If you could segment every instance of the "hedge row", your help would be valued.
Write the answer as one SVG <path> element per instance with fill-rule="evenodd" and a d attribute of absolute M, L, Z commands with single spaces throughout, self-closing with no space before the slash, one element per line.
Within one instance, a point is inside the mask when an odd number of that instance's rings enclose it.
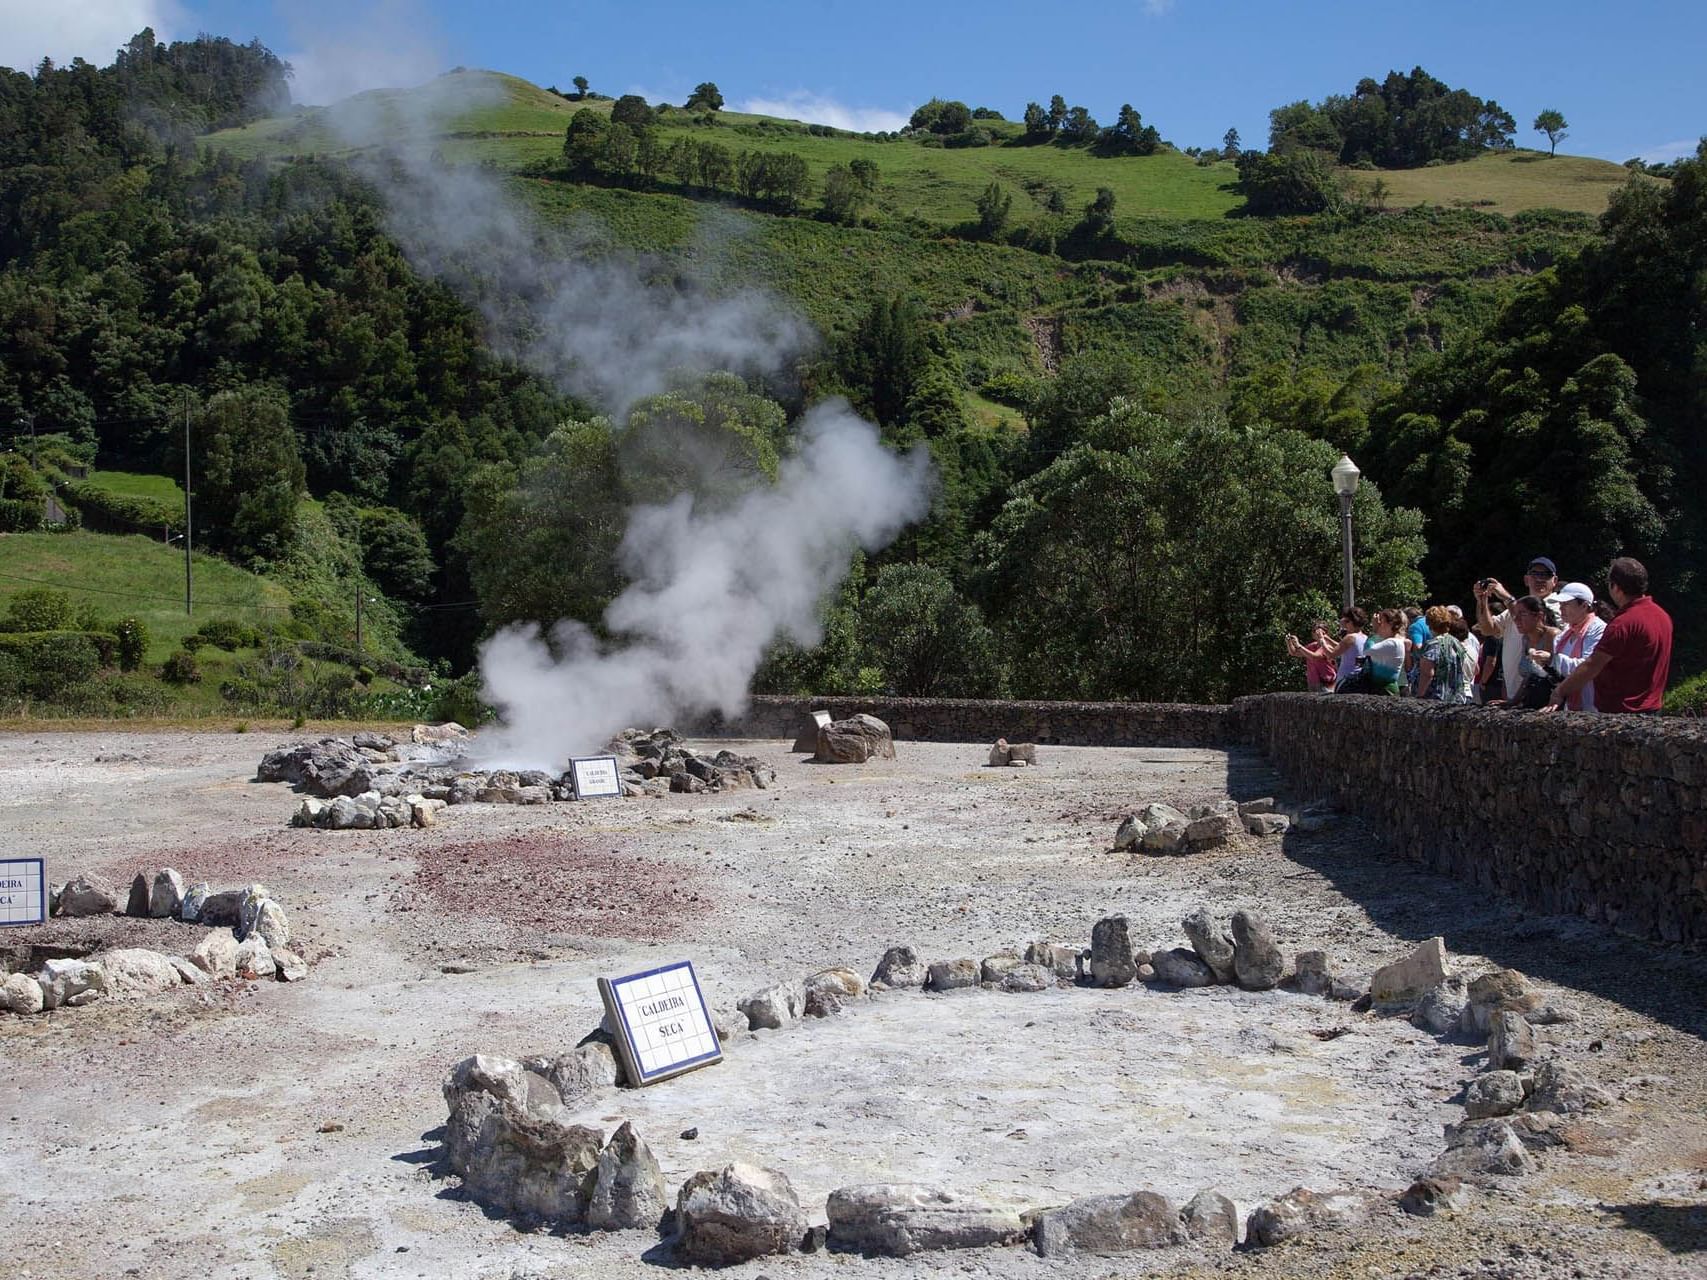
<path fill-rule="evenodd" d="M 36 698 L 51 698 L 66 688 L 89 679 L 99 667 L 113 665 L 117 657 L 118 637 L 110 633 L 69 631 L 45 631 L 41 632 L 0 633 L 0 692 L 10 692 Z"/>
<path fill-rule="evenodd" d="M 46 509 L 44 500 L 38 499 L 0 499 L 0 532 L 26 532 L 40 529 L 45 520 Z"/>
<path fill-rule="evenodd" d="M 86 526 L 95 529 L 111 528 L 122 532 L 168 530 L 174 534 L 182 533 L 183 512 L 181 507 L 148 497 L 118 494 L 86 481 L 70 481 L 61 490 L 82 513 Z"/>

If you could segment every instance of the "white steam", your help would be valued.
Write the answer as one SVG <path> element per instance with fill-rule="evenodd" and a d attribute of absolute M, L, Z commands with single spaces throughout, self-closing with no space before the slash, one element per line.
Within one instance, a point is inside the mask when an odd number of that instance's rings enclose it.
<path fill-rule="evenodd" d="M 839 401 L 813 407 L 799 423 L 799 452 L 783 462 L 777 485 L 755 488 L 730 509 L 697 512 L 689 495 L 633 510 L 618 556 L 632 583 L 611 605 L 605 621 L 621 641 L 606 648 L 581 624 L 565 620 L 553 631 L 557 660 L 532 628 L 510 627 L 488 641 L 481 654 L 487 691 L 504 720 L 482 752 L 515 767 L 561 768 L 566 757 L 596 750 L 625 726 L 661 724 L 713 710 L 732 715 L 745 706 L 750 679 L 770 645 L 781 636 L 807 646 L 819 641 L 818 603 L 844 576 L 854 546 L 877 550 L 928 509 L 929 461 L 922 448 L 900 458 L 880 445 L 876 431 Z"/>
<path fill-rule="evenodd" d="M 612 603 L 603 622 L 616 641 L 605 645 L 579 621 L 563 620 L 545 637 L 527 626 L 505 629 L 482 646 L 481 667 L 488 697 L 500 710 L 503 727 L 486 736 L 481 755 L 518 767 L 561 768 L 569 755 L 597 750 L 623 727 L 665 724 L 713 710 L 734 715 L 745 705 L 751 680 L 767 650 L 781 637 L 809 647 L 820 640 L 819 605 L 846 573 L 853 549 L 878 550 L 928 510 L 932 480 L 925 449 L 899 458 L 880 445 L 876 429 L 836 401 L 806 413 L 774 486 L 762 483 L 732 503 L 697 509 L 690 495 L 632 510 L 618 560 L 631 585 Z M 619 425 L 636 400 L 665 389 L 679 373 L 719 370 L 772 377 L 786 372 L 815 336 L 793 309 L 759 290 L 716 294 L 680 268 L 650 266 L 612 249 L 584 224 L 572 245 L 547 237 L 493 175 L 445 161 L 432 150 L 472 104 L 465 94 L 503 92 L 495 77 L 466 72 L 440 77 L 428 94 L 375 97 L 329 114 L 362 153 L 366 172 L 387 196 L 391 232 L 418 269 L 443 280 L 483 312 L 493 346 L 607 412 Z M 692 261 L 717 247 L 715 235 L 682 257 Z M 402 132 L 413 144 L 386 147 Z"/>

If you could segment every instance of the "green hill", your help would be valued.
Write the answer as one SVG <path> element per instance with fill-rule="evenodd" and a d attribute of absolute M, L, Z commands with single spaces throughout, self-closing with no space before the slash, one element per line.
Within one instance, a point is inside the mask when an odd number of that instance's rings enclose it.
<path fill-rule="evenodd" d="M 1507 215 L 1538 207 L 1598 215 L 1604 211 L 1613 192 L 1631 178 L 1624 166 L 1597 159 L 1522 150 L 1486 154 L 1470 161 L 1406 170 L 1344 171 L 1355 186 L 1366 191 L 1378 177 L 1388 187 L 1387 204 L 1397 209 L 1423 204 L 1482 209 Z"/>

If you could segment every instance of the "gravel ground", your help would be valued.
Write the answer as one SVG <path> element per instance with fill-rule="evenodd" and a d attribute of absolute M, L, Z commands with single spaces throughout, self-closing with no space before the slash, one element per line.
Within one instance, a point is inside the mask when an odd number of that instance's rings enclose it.
<path fill-rule="evenodd" d="M 899 761 L 825 768 L 789 756 L 786 741 L 730 744 L 779 768 L 774 791 L 518 808 L 458 805 L 432 831 L 328 832 L 287 828 L 289 789 L 247 780 L 272 739 L 247 734 L 10 734 L 0 772 L 0 824 L 12 849 L 45 855 L 52 879 L 99 874 L 122 886 L 139 867 L 167 865 L 221 887 L 262 879 L 286 905 L 312 968 L 308 981 L 185 988 L 150 1000 L 0 1020 L 0 1277 L 650 1276 L 664 1260 L 638 1232 L 592 1237 L 523 1231 L 467 1202 L 437 1167 L 443 1071 L 467 1052 L 542 1053 L 570 1046 L 599 1020 L 595 978 L 691 957 L 714 1002 L 835 963 L 869 972 L 886 945 L 910 941 L 927 959 L 985 955 L 1038 938 L 1083 943 L 1099 915 L 1125 912 L 1139 946 L 1182 945 L 1178 919 L 1197 905 L 1263 912 L 1288 952 L 1321 946 L 1346 973 L 1363 973 L 1439 932 L 1462 969 L 1515 965 L 1580 1020 L 1539 1029 L 1544 1043 L 1612 1087 L 1620 1103 L 1578 1125 L 1532 1179 L 1472 1197 L 1451 1219 L 1384 1221 L 1374 1230 L 1256 1254 L 1165 1253 L 1061 1264 L 1015 1249 L 886 1262 L 813 1255 L 733 1268 L 736 1277 L 917 1274 L 1567 1278 L 1707 1275 L 1707 958 L 1630 941 L 1577 920 L 1539 917 L 1418 869 L 1349 818 L 1318 834 L 1239 842 L 1185 859 L 1138 859 L 1106 852 L 1117 819 L 1136 805 L 1270 794 L 1279 783 L 1259 757 L 1203 750 L 1045 748 L 1039 769 L 981 769 L 985 745 L 901 744 Z M 739 1039 L 723 1064 L 641 1092 L 610 1094 L 583 1119 L 607 1128 L 632 1116 L 675 1184 L 691 1170 L 754 1157 L 788 1171 L 811 1203 L 844 1181 L 921 1178 L 1032 1206 L 1147 1186 L 1178 1198 L 1213 1184 L 1248 1208 L 1295 1185 L 1400 1187 L 1433 1153 L 1477 1056 L 1392 1022 L 1287 993 L 1170 993 L 1135 987 L 1116 992 L 890 994 L 839 1019 Z M 194 927 L 114 918 L 4 931 L 0 942 L 190 947 Z"/>

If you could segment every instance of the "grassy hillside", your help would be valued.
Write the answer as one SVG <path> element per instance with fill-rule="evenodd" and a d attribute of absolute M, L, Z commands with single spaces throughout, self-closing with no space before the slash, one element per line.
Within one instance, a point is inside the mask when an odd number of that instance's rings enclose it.
<path fill-rule="evenodd" d="M 1612 193 L 1631 176 L 1621 165 L 1597 159 L 1520 150 L 1486 154 L 1471 161 L 1410 170 L 1345 171 L 1357 188 L 1367 190 L 1378 177 L 1390 189 L 1385 202 L 1389 207 L 1402 208 L 1423 204 L 1476 208 L 1507 214 L 1538 208 L 1549 208 L 1597 215 L 1604 211 Z"/>
<path fill-rule="evenodd" d="M 79 531 L 67 533 L 13 533 L 0 538 L 0 614 L 17 591 L 45 586 L 67 593 L 76 604 L 90 604 L 101 616 L 115 619 L 132 614 L 142 619 L 150 631 L 149 662 L 160 662 L 180 645 L 182 638 L 210 619 L 227 617 L 261 628 L 289 617 L 290 592 L 283 586 L 211 555 L 193 554 L 195 605 L 191 617 L 184 610 L 184 560 L 181 549 L 141 535 L 114 536 Z"/>

